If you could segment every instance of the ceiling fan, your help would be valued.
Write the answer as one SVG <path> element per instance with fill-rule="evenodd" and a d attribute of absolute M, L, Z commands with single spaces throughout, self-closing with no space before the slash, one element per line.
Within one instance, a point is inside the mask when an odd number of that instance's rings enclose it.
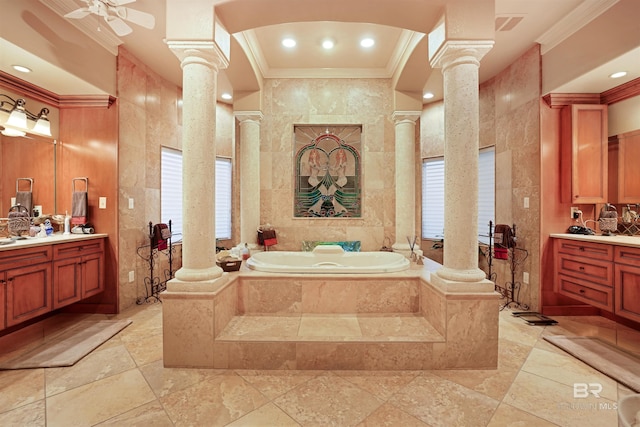
<path fill-rule="evenodd" d="M 154 16 L 148 13 L 122 6 L 137 1 L 135 0 L 81 0 L 88 5 L 80 8 L 63 15 L 65 18 L 80 19 L 92 14 L 102 17 L 118 36 L 124 36 L 129 34 L 134 30 L 124 21 L 127 21 L 151 30 L 155 25 L 155 20 Z"/>

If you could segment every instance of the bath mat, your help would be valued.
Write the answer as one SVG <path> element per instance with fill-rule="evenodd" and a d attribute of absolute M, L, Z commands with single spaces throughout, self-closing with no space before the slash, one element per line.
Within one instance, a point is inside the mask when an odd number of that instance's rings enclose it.
<path fill-rule="evenodd" d="M 640 357 L 634 355 L 614 345 L 608 343 L 597 338 L 576 336 L 577 337 L 559 336 L 544 336 L 544 339 L 560 348 L 599 371 L 633 390 L 640 393 Z"/>
<path fill-rule="evenodd" d="M 13 359 L 0 363 L 0 370 L 62 367 L 71 366 L 126 327 L 131 324 L 132 320 L 106 320 L 92 321 L 80 321 L 45 343 Z"/>

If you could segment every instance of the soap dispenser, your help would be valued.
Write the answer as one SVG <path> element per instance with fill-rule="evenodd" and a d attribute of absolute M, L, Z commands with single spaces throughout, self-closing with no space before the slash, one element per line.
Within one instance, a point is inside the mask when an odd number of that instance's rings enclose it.
<path fill-rule="evenodd" d="M 70 224 L 71 218 L 68 214 L 68 211 L 65 212 L 64 225 L 64 230 L 63 234 L 65 235 L 69 235 L 70 233 Z"/>

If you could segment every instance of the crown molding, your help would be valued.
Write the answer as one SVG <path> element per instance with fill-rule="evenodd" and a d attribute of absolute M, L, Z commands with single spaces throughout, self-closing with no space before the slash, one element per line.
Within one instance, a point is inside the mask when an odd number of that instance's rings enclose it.
<path fill-rule="evenodd" d="M 570 13 L 556 23 L 547 31 L 535 40 L 541 45 L 541 54 L 543 55 L 555 47 L 610 8 L 620 1 L 618 0 L 586 0 Z"/>

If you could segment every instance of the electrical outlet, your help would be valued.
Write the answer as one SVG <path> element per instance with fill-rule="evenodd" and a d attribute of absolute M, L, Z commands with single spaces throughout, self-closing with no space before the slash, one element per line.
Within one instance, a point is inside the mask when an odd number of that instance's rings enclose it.
<path fill-rule="evenodd" d="M 100 197 L 99 200 L 99 209 L 106 209 L 107 198 L 105 197 Z"/>
<path fill-rule="evenodd" d="M 578 207 L 571 207 L 571 218 L 574 219 L 579 219 L 580 214 L 581 212 Z"/>
<path fill-rule="evenodd" d="M 135 279 L 135 271 L 129 271 L 128 276 L 129 282 L 133 282 Z"/>
<path fill-rule="evenodd" d="M 129 209 L 134 209 L 134 198 L 129 198 L 128 201 L 128 205 Z"/>
<path fill-rule="evenodd" d="M 529 208 L 529 197 L 524 197 L 524 208 L 527 209 Z"/>
<path fill-rule="evenodd" d="M 528 284 L 529 282 L 529 273 L 527 272 L 523 272 L 523 282 L 524 284 Z"/>

